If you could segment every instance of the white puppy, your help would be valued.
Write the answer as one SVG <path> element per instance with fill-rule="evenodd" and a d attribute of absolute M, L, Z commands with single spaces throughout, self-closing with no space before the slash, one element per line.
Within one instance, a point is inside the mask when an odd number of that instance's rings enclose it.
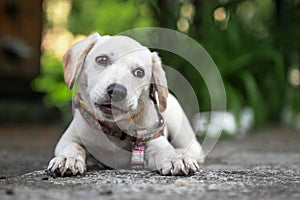
<path fill-rule="evenodd" d="M 75 110 L 73 120 L 57 144 L 55 151 L 55 157 L 49 162 L 48 171 L 62 176 L 66 174 L 82 174 L 86 169 L 86 158 L 87 152 L 104 165 L 113 168 L 142 168 L 159 171 L 163 175 L 186 175 L 199 170 L 199 163 L 204 162 L 204 155 L 201 146 L 198 142 L 185 114 L 178 102 L 172 95 L 168 95 L 167 83 L 160 59 L 156 53 L 151 53 L 148 49 L 129 37 L 121 36 L 101 36 L 96 32 L 84 40 L 77 43 L 65 54 L 63 58 L 65 81 L 70 90 L 77 82 L 77 93 L 74 99 Z"/>

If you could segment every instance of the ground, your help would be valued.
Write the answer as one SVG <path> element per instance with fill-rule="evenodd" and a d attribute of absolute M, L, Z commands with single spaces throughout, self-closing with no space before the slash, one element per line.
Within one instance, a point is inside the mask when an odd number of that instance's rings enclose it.
<path fill-rule="evenodd" d="M 47 127 L 43 126 L 27 127 L 6 126 L 0 128 L 0 199 L 124 199 L 173 199 L 252 199 L 300 199 L 300 131 L 290 130 L 279 128 L 274 128 L 257 132 L 238 139 L 228 139 L 219 141 L 213 150 L 208 156 L 206 161 L 199 172 L 191 176 L 186 177 L 182 176 L 160 176 L 157 172 L 125 170 L 103 170 L 91 169 L 82 176 L 59 178 L 54 178 L 48 175 L 44 170 L 52 156 L 54 147 L 63 129 L 56 127 Z"/>

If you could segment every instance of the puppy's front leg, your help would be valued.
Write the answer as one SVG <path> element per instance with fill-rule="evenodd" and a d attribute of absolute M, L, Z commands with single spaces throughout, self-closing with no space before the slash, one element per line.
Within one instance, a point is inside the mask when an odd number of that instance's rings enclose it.
<path fill-rule="evenodd" d="M 52 173 L 54 173 L 57 175 L 61 176 L 73 174 L 74 175 L 78 174 L 82 174 L 86 169 L 86 165 L 85 163 L 86 157 L 86 153 L 84 148 L 80 146 L 76 136 L 77 134 L 73 131 L 76 131 L 74 127 L 73 122 L 69 127 L 63 135 L 57 145 L 55 151 L 55 156 L 50 162 L 48 166 L 48 170 Z"/>
<path fill-rule="evenodd" d="M 196 159 L 184 154 L 177 153 L 173 146 L 169 143 L 166 137 L 162 136 L 154 140 L 147 142 L 146 147 L 145 154 L 146 164 L 146 168 L 153 170 L 157 170 L 163 175 L 187 175 L 199 171 L 199 165 Z"/>
<path fill-rule="evenodd" d="M 191 126 L 188 119 L 181 106 L 177 100 L 173 95 L 169 95 L 168 100 L 168 105 L 167 109 L 164 114 L 167 125 L 170 143 L 172 144 L 178 153 L 180 152 L 188 155 L 196 159 L 200 163 L 204 163 L 205 156 L 202 148 L 196 137 L 196 135 Z"/>

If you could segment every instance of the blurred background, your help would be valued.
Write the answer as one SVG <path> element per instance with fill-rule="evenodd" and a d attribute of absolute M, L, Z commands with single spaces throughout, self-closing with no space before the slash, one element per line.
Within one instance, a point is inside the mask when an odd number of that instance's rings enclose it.
<path fill-rule="evenodd" d="M 73 92 L 67 90 L 63 79 L 62 56 L 72 44 L 83 39 L 89 34 L 96 31 L 103 35 L 113 35 L 129 29 L 149 26 L 169 28 L 186 34 L 197 41 L 206 49 L 218 67 L 224 81 L 227 98 L 227 106 L 231 116 L 229 120 L 234 120 L 237 126 L 243 126 L 246 131 L 269 127 L 285 127 L 300 130 L 300 0 L 143 0 L 111 0 L 93 1 L 71 0 L 0 0 L 0 7 L 0 114 L 0 126 L 51 125 L 65 127 L 72 117 L 70 100 Z M 201 76 L 194 72 L 185 60 L 168 52 L 158 51 L 164 63 L 175 68 L 187 78 L 195 91 L 199 102 L 199 109 L 204 112 L 210 112 L 210 100 L 206 86 Z M 231 133 L 238 134 L 243 130 L 235 130 Z"/>

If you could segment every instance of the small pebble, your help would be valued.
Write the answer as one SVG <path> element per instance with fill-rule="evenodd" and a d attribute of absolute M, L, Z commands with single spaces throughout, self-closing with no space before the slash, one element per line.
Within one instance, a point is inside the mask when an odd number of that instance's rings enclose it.
<path fill-rule="evenodd" d="M 212 190 L 213 191 L 217 190 L 217 188 L 218 188 L 216 184 L 211 184 L 208 186 L 208 190 Z"/>
<path fill-rule="evenodd" d="M 42 177 L 41 180 L 49 180 L 49 177 L 45 176 L 46 177 Z"/>
<path fill-rule="evenodd" d="M 189 186 L 189 183 L 187 181 L 180 179 L 179 179 L 175 181 L 175 186 L 178 187 L 185 187 Z"/>
<path fill-rule="evenodd" d="M 14 195 L 14 193 L 13 189 L 9 188 L 10 189 L 6 189 L 6 194 L 9 195 Z"/>
<path fill-rule="evenodd" d="M 103 190 L 105 191 L 101 191 L 100 194 L 101 195 L 105 196 L 110 195 L 112 195 L 114 193 L 110 190 Z"/>

